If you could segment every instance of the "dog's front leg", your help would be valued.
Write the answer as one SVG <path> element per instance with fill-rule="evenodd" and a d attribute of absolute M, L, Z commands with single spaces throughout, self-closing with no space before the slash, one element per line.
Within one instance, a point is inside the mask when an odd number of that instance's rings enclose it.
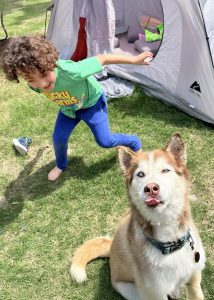
<path fill-rule="evenodd" d="M 140 299 L 145 300 L 168 300 L 168 298 L 166 294 L 162 294 L 162 290 L 156 286 L 153 287 L 149 286 L 151 287 L 139 285 L 136 287 L 138 288 L 138 292 L 141 297 Z"/>
<path fill-rule="evenodd" d="M 188 299 L 191 300 L 204 300 L 204 296 L 201 287 L 201 271 L 199 270 L 197 270 L 193 275 L 190 281 L 187 285 L 187 289 Z"/>
<path fill-rule="evenodd" d="M 142 300 L 142 299 L 139 295 L 136 287 L 134 283 L 125 282 L 119 281 L 121 282 L 112 282 L 112 284 L 116 291 L 121 295 L 127 300 Z"/>

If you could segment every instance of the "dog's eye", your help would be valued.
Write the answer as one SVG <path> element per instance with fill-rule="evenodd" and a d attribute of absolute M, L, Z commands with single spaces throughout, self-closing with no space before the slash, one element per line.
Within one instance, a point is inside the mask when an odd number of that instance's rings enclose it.
<path fill-rule="evenodd" d="M 143 177 L 145 176 L 145 173 L 141 171 L 137 173 L 137 176 L 142 178 Z"/>
<path fill-rule="evenodd" d="M 168 169 L 164 169 L 163 168 L 162 173 L 167 173 L 171 171 Z"/>

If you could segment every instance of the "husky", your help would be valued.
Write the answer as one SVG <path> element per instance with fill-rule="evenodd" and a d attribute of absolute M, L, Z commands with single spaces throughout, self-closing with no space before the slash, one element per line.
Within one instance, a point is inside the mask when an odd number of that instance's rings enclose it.
<path fill-rule="evenodd" d="M 125 147 L 117 147 L 117 156 L 119 164 L 125 179 L 130 205 L 130 210 L 122 219 L 115 233 L 113 240 L 107 237 L 99 237 L 85 242 L 74 254 L 70 270 L 72 278 L 79 283 L 87 280 L 86 269 L 87 263 L 99 257 L 110 257 L 111 282 L 115 290 L 127 300 L 162 300 L 179 299 L 180 292 L 185 286 L 187 291 L 187 299 L 192 300 L 203 300 L 204 296 L 201 287 L 201 272 L 205 264 L 205 252 L 197 229 L 191 216 L 190 199 L 190 182 L 186 164 L 186 155 L 185 146 L 179 134 L 174 134 L 164 148 L 148 152 L 141 152 L 135 153 Z"/>

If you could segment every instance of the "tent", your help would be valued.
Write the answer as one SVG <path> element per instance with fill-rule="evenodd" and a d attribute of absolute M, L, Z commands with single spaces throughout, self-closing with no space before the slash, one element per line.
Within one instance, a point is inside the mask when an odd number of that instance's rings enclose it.
<path fill-rule="evenodd" d="M 48 25 L 46 37 L 54 43 L 62 58 L 67 59 L 75 58 L 80 59 L 100 53 L 114 52 L 136 54 L 149 49 L 155 53 L 154 58 L 148 66 L 124 65 L 109 65 L 105 67 L 106 74 L 110 74 L 138 84 L 143 88 L 146 93 L 161 99 L 166 103 L 174 105 L 179 109 L 206 122 L 214 124 L 214 69 L 212 57 L 214 53 L 214 22 L 211 17 L 214 13 L 214 0 L 105 0 L 52 0 L 51 13 Z M 151 43 L 140 40 L 140 33 L 146 34 L 141 21 L 148 16 L 163 23 L 164 29 L 161 41 Z M 142 47 L 138 44 L 143 41 Z"/>

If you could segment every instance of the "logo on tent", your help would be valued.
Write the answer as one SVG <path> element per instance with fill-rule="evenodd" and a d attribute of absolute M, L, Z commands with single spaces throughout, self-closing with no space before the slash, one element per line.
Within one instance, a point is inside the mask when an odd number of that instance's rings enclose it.
<path fill-rule="evenodd" d="M 199 96 L 200 96 L 201 92 L 201 89 L 199 84 L 196 80 L 190 87 L 190 91 Z"/>

